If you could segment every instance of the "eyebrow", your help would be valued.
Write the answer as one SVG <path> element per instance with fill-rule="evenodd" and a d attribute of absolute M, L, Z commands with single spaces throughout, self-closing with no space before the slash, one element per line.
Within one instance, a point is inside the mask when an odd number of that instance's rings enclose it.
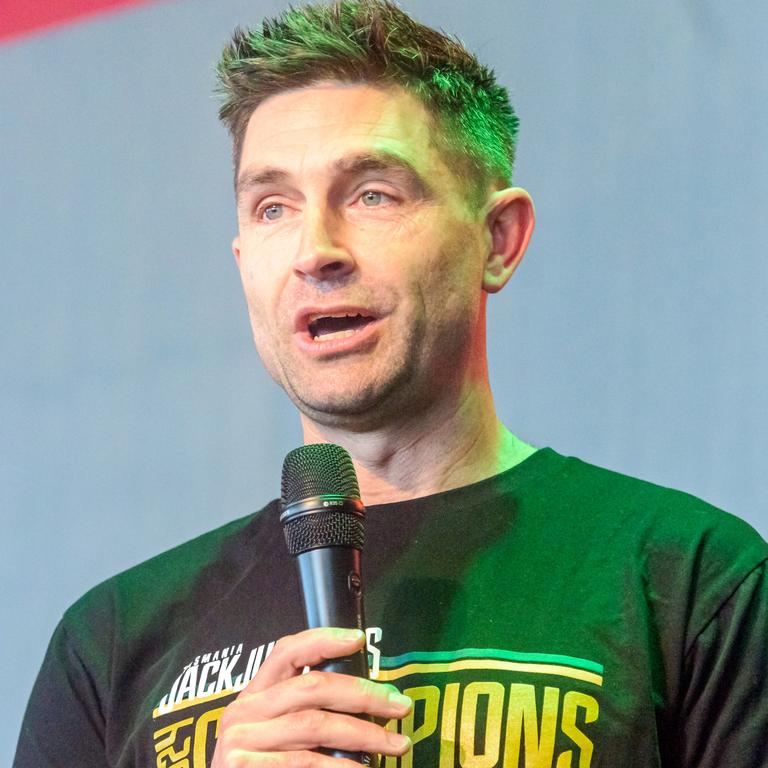
<path fill-rule="evenodd" d="M 432 197 L 432 191 L 427 182 L 417 170 L 409 161 L 397 154 L 385 151 L 369 152 L 340 158 L 333 164 L 334 170 L 345 175 L 353 176 L 360 175 L 370 172 L 380 172 L 395 171 L 404 176 L 412 191 L 420 197 Z"/>
<path fill-rule="evenodd" d="M 284 181 L 288 178 L 289 174 L 279 168 L 267 167 L 256 170 L 247 170 L 238 176 L 235 187 L 236 197 L 239 200 L 241 196 L 254 187 L 278 183 Z"/>
<path fill-rule="evenodd" d="M 376 151 L 348 155 L 337 160 L 331 166 L 334 172 L 347 176 L 354 176 L 372 172 L 396 171 L 404 177 L 412 193 L 421 198 L 428 199 L 433 197 L 433 191 L 429 184 L 409 161 L 397 154 L 385 151 Z M 246 169 L 238 178 L 236 184 L 236 196 L 238 200 L 247 192 L 254 187 L 284 182 L 290 178 L 290 173 L 280 168 L 267 166 L 262 168 Z"/>

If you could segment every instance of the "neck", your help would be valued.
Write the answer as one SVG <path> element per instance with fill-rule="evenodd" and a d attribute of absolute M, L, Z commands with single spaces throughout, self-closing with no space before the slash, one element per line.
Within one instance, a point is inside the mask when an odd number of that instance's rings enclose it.
<path fill-rule="evenodd" d="M 305 443 L 332 442 L 343 446 L 350 454 L 357 470 L 362 499 L 366 505 L 387 503 L 425 496 L 480 481 L 512 467 L 533 453 L 536 449 L 517 438 L 497 418 L 490 390 L 486 383 L 480 390 L 470 389 L 454 402 L 437 403 L 428 411 L 408 420 L 369 432 L 353 432 L 321 425 L 302 415 Z"/>

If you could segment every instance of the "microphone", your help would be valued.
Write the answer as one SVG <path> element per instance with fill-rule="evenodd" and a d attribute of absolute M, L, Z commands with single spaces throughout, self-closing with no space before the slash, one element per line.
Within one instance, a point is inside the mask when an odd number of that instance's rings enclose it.
<path fill-rule="evenodd" d="M 354 467 L 351 458 L 345 449 L 335 444 L 309 444 L 296 449 L 287 454 L 283 464 L 281 488 L 281 520 L 288 551 L 297 560 L 305 615 L 308 628 L 335 627 L 364 629 L 361 566 L 361 554 L 364 542 L 364 510 Z M 314 668 L 368 678 L 368 663 L 365 648 L 353 655 L 325 661 Z M 371 765 L 371 756 L 364 753 L 352 753 L 341 750 L 320 749 L 324 754 L 348 758 L 367 765 Z"/>

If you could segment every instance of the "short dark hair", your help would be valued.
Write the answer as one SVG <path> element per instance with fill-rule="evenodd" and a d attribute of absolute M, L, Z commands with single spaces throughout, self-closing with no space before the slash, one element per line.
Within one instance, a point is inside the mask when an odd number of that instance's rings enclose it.
<path fill-rule="evenodd" d="M 218 114 L 232 135 L 234 166 L 237 175 L 247 123 L 254 111 L 266 98 L 284 91 L 328 81 L 370 84 L 379 87 L 400 87 L 419 98 L 436 122 L 439 146 L 452 157 L 474 192 L 484 198 L 490 185 L 507 186 L 511 180 L 518 124 L 507 90 L 497 83 L 493 71 L 479 63 L 460 41 L 416 21 L 389 0 L 342 0 L 329 4 L 317 4 L 288 9 L 276 18 L 264 20 L 260 28 L 236 29 L 217 66 L 220 94 L 225 98 Z"/>

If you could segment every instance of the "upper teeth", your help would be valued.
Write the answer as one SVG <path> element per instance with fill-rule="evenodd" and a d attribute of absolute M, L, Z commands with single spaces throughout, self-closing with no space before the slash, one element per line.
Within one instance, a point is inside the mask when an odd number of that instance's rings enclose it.
<path fill-rule="evenodd" d="M 360 313 L 351 314 L 347 312 L 333 313 L 325 313 L 318 313 L 310 314 L 307 321 L 309 325 L 310 324 L 321 318 L 332 318 L 355 317 Z"/>

